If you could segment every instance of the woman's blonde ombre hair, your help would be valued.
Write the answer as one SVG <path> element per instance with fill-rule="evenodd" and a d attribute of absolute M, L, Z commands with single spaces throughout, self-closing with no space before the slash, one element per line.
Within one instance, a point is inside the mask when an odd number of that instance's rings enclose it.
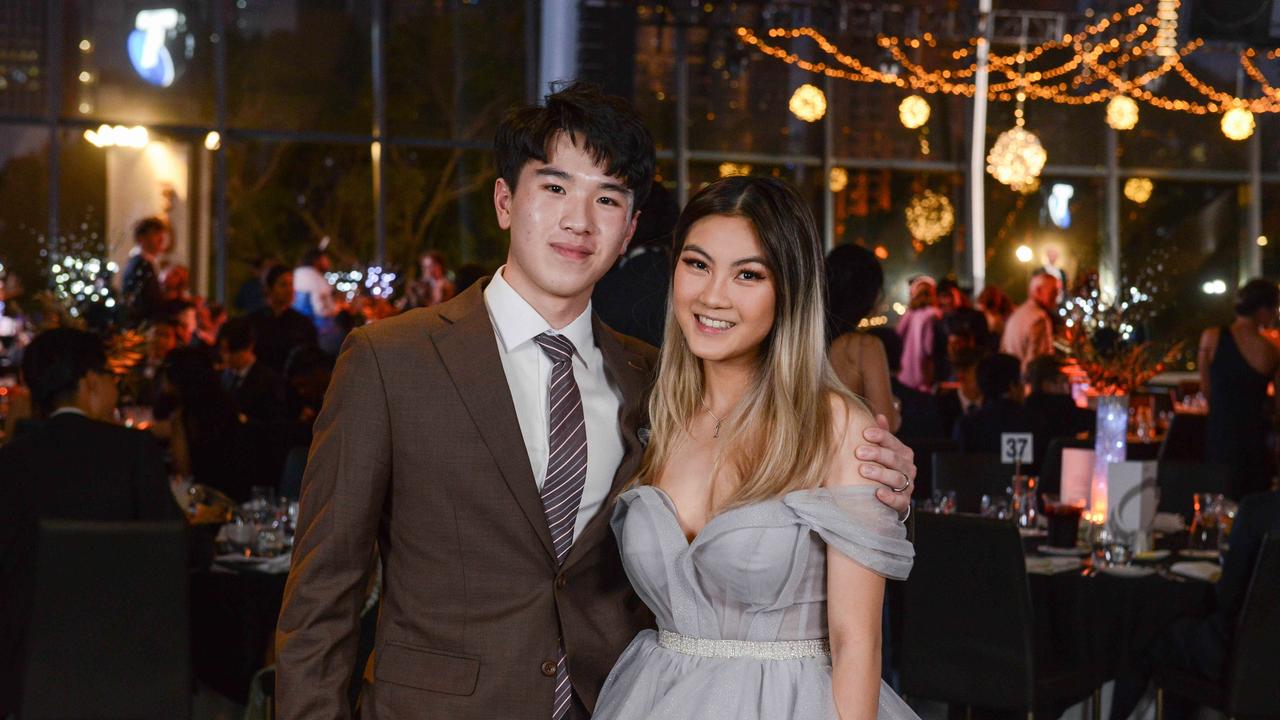
<path fill-rule="evenodd" d="M 841 438 L 834 437 L 831 398 L 834 393 L 864 412 L 866 407 L 841 384 L 828 362 L 826 352 L 825 278 L 821 239 L 808 205 L 791 186 L 774 178 L 738 176 L 713 182 L 690 199 L 674 230 L 675 265 L 691 228 L 701 219 L 712 216 L 735 216 L 747 220 L 753 227 L 775 287 L 775 324 L 761 345 L 755 383 L 725 418 L 713 478 L 727 465 L 739 482 L 729 497 L 714 499 L 715 510 L 761 501 L 795 490 L 817 487 L 825 477 Z M 649 401 L 651 438 L 633 485 L 656 484 L 683 434 L 697 415 L 704 412 L 704 375 L 701 360 L 692 353 L 675 318 L 669 294 L 664 339 L 655 387 Z"/>

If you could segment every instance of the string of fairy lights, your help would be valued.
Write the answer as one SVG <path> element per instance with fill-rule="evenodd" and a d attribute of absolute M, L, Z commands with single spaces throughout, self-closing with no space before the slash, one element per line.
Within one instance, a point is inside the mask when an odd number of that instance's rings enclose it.
<path fill-rule="evenodd" d="M 1131 131 L 1141 122 L 1142 104 L 1165 111 L 1219 116 L 1222 133 L 1234 142 L 1250 138 L 1256 129 L 1255 114 L 1280 113 L 1280 90 L 1267 79 L 1258 62 L 1280 59 L 1280 48 L 1264 52 L 1249 47 L 1238 52 L 1239 78 L 1233 93 L 1199 77 L 1186 62 L 1188 57 L 1206 48 L 1202 38 L 1178 44 L 1179 0 L 1158 0 L 1137 3 L 1091 22 L 1078 32 L 1030 46 L 1025 43 L 1014 52 L 988 54 L 989 82 L 987 92 L 989 102 L 1016 102 L 1014 127 L 998 135 L 986 157 L 988 174 L 1023 195 L 1036 191 L 1048 155 L 1036 134 L 1026 127 L 1025 103 L 1031 99 L 1078 107 L 1105 103 L 1105 122 L 1116 131 Z M 888 67 L 843 50 L 814 27 L 773 27 L 761 33 L 744 26 L 736 30 L 738 40 L 751 49 L 813 74 L 852 82 L 881 84 L 912 91 L 898 106 L 900 122 L 909 129 L 925 129 L 932 112 L 927 95 L 947 95 L 972 98 L 977 94 L 977 48 L 987 40 L 975 37 L 948 53 L 941 50 L 938 38 L 928 31 L 917 37 L 878 36 L 875 45 L 893 61 Z M 917 241 L 941 231 L 950 212 L 937 199 L 918 197 L 907 220 Z M 817 122 L 826 114 L 827 100 L 821 88 L 805 82 L 794 91 L 788 107 L 794 115 L 807 122 Z M 1125 198 L 1140 205 L 1150 198 L 1154 184 L 1147 178 L 1131 178 L 1125 185 Z M 801 39 L 811 41 L 821 54 L 820 59 L 808 59 L 784 46 Z M 1170 96 L 1163 78 L 1176 78 L 1192 92 L 1191 100 Z M 932 68 L 920 59 L 928 49 L 945 61 Z M 1255 84 L 1260 94 L 1248 98 L 1243 91 L 1243 76 Z"/>

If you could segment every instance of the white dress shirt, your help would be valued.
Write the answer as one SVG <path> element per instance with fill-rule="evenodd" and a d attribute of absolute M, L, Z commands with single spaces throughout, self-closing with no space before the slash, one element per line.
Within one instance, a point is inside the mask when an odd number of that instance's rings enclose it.
<path fill-rule="evenodd" d="M 555 332 L 545 319 L 505 281 L 500 267 L 484 292 L 485 303 L 495 330 L 499 353 L 536 483 L 540 491 L 545 480 L 549 451 L 549 426 L 548 387 L 553 363 L 532 339 L 545 332 L 564 335 L 578 351 L 572 363 L 574 375 L 582 400 L 587 438 L 588 463 L 585 484 L 574 528 L 574 538 L 579 537 L 586 524 L 600 509 L 611 489 L 612 481 L 624 455 L 624 448 L 618 421 L 618 413 L 622 400 L 620 391 L 606 376 L 603 357 L 594 340 L 590 302 L 582 314 L 561 330 Z"/>

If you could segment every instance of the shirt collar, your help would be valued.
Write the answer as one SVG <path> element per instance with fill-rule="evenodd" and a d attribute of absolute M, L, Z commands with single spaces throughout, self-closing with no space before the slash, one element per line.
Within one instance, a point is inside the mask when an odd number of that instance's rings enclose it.
<path fill-rule="evenodd" d="M 591 318 L 592 309 L 590 300 L 582 313 L 570 323 L 559 331 L 553 330 L 549 324 L 519 293 L 506 282 L 503 276 L 504 266 L 497 270 L 484 292 L 485 302 L 499 339 L 507 353 L 511 352 L 544 332 L 563 335 L 574 345 L 578 359 L 587 365 L 583 349 L 594 346 L 594 336 Z"/>
<path fill-rule="evenodd" d="M 87 417 L 87 414 L 79 408 L 74 406 L 61 406 L 54 410 L 49 416 L 51 418 L 60 414 L 72 414 L 79 415 L 83 417 Z"/>

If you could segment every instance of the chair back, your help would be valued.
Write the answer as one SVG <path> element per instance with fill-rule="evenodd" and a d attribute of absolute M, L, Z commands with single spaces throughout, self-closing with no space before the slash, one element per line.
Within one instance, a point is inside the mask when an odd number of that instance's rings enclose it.
<path fill-rule="evenodd" d="M 1157 466 L 1157 484 L 1160 490 L 1160 496 L 1157 511 L 1181 514 L 1190 522 L 1194 514 L 1193 497 L 1194 493 L 1225 493 L 1230 472 L 1226 465 L 1219 463 L 1176 461 L 1160 461 Z"/>
<path fill-rule="evenodd" d="M 1276 683 L 1276 668 L 1280 668 L 1280 537 L 1269 536 L 1262 545 L 1249 586 L 1239 620 L 1232 653 L 1229 685 L 1227 689 L 1227 713 L 1234 717 L 1252 717 L 1275 716 L 1280 710 L 1280 683 Z"/>
<path fill-rule="evenodd" d="M 1169 428 L 1159 448 L 1158 457 L 1159 461 L 1202 462 L 1206 461 L 1207 425 L 1207 415 L 1201 414 L 1180 413 L 1174 415 Z"/>
<path fill-rule="evenodd" d="M 909 579 L 904 583 L 901 661 L 903 691 L 906 695 L 950 703 L 993 708 L 1027 709 L 1033 706 L 1034 672 L 1032 649 L 1032 612 L 1021 539 L 1013 523 L 971 516 L 920 513 L 916 516 L 915 561 Z"/>
<path fill-rule="evenodd" d="M 1008 494 L 1013 483 L 1014 466 L 1002 464 L 999 455 L 992 453 L 936 452 L 933 459 L 933 490 L 945 492 L 954 491 L 956 495 L 956 506 L 958 511 L 968 513 L 979 513 L 982 495 L 1003 496 Z"/>
<path fill-rule="evenodd" d="M 952 439 L 940 438 L 911 438 L 902 440 L 914 452 L 914 461 L 917 467 L 916 488 L 913 496 L 918 500 L 922 501 L 930 497 L 933 489 L 933 455 L 938 452 L 959 452 L 959 444 Z"/>
<path fill-rule="evenodd" d="M 40 522 L 31 618 L 27 629 L 22 715 L 24 719 L 81 718 L 144 718 L 160 720 L 181 720 L 190 717 L 192 683 L 190 670 L 186 532 L 181 522 L 93 522 L 44 520 Z"/>
<path fill-rule="evenodd" d="M 1080 440 L 1073 437 L 1054 437 L 1048 442 L 1044 457 L 1041 459 L 1039 485 L 1040 494 L 1060 494 L 1061 489 L 1063 449 L 1068 448 L 1091 449 L 1095 446 L 1092 440 Z"/>

